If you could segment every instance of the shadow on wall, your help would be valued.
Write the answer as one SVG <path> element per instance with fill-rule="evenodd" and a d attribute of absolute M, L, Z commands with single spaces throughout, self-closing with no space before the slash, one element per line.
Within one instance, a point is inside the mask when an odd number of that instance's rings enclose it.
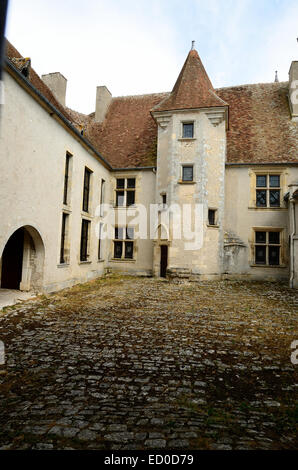
<path fill-rule="evenodd" d="M 38 231 L 32 226 L 27 225 L 20 228 L 13 233 L 8 240 L 4 248 L 1 259 L 1 288 L 12 289 L 18 289 L 24 291 L 34 290 L 37 291 L 41 290 L 43 283 L 44 257 L 45 253 L 44 244 Z"/>

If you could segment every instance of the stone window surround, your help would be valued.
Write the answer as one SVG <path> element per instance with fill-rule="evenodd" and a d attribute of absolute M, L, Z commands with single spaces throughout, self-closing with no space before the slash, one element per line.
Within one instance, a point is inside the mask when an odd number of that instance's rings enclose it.
<path fill-rule="evenodd" d="M 250 186 L 250 196 L 249 205 L 248 209 L 252 210 L 261 211 L 274 211 L 287 210 L 284 200 L 284 196 L 287 191 L 287 181 L 286 183 L 288 173 L 286 168 L 282 167 L 278 168 L 270 167 L 261 167 L 256 168 L 249 168 Z M 269 207 L 271 206 L 263 207 L 258 207 L 256 204 L 256 192 L 257 188 L 256 183 L 256 177 L 259 175 L 280 175 L 280 207 Z"/>
<path fill-rule="evenodd" d="M 135 226 L 128 226 L 130 225 L 124 226 L 118 225 L 114 227 L 114 237 L 112 241 L 111 242 L 111 257 L 110 261 L 115 262 L 136 262 L 136 247 L 135 230 Z M 125 258 L 125 243 L 126 241 L 134 243 L 133 244 L 133 257 L 131 258 Z M 114 255 L 114 246 L 115 242 L 122 242 L 122 257 L 120 258 L 115 258 Z M 117 239 L 115 238 L 115 234 L 116 228 L 118 229 L 120 228 L 124 230 L 125 234 L 125 238 L 121 239 Z M 126 230 L 131 227 L 134 231 L 133 236 L 134 234 L 134 239 L 126 239 Z"/>
<path fill-rule="evenodd" d="M 212 228 L 217 229 L 219 228 L 218 219 L 218 208 L 214 207 L 208 207 L 207 222 L 207 224 L 206 224 L 208 228 Z M 215 224 L 211 225 L 210 223 L 209 225 L 209 210 L 215 211 Z"/>
<path fill-rule="evenodd" d="M 138 199 L 137 197 L 138 193 L 137 188 L 138 190 L 138 185 L 139 175 L 135 174 L 136 173 L 130 174 L 124 173 L 126 174 L 118 174 L 114 177 L 113 194 L 113 207 L 116 209 L 129 209 L 135 207 L 138 203 Z M 135 188 L 130 190 L 134 190 L 135 196 L 135 201 L 133 205 L 127 206 L 126 204 L 122 206 L 118 206 L 116 203 L 117 183 L 117 179 L 124 179 L 125 181 L 125 186 L 124 190 L 125 194 L 125 198 L 124 202 L 126 203 L 127 181 L 129 179 L 135 179 Z"/>
<path fill-rule="evenodd" d="M 187 141 L 196 140 L 195 138 L 196 132 L 196 128 L 195 121 L 190 119 L 191 120 L 182 120 L 181 123 L 181 127 L 180 136 L 181 136 L 179 140 Z M 192 124 L 193 126 L 193 133 L 192 137 L 185 137 L 184 134 L 184 124 Z"/>
<path fill-rule="evenodd" d="M 286 251 L 285 242 L 285 227 L 274 227 L 264 226 L 262 227 L 252 227 L 251 234 L 251 239 L 249 242 L 251 248 L 250 253 L 250 267 L 257 268 L 275 269 L 286 268 L 287 266 L 285 260 L 285 249 Z M 255 237 L 255 232 L 280 232 L 280 265 L 258 264 L 255 263 L 255 244 L 256 246 Z M 266 243 L 266 246 L 270 245 Z"/>
<path fill-rule="evenodd" d="M 192 162 L 182 162 L 184 163 L 180 163 L 179 175 L 180 177 L 178 181 L 178 184 L 191 185 L 192 185 L 196 184 L 195 177 L 195 164 Z M 183 178 L 183 167 L 193 167 L 193 180 L 191 181 L 184 181 Z"/>

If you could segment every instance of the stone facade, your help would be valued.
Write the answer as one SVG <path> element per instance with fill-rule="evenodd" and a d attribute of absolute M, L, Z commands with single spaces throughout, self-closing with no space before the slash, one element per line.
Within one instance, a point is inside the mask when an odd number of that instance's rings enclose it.
<path fill-rule="evenodd" d="M 106 87 L 98 87 L 95 113 L 84 115 L 65 107 L 66 79 L 60 74 L 50 74 L 40 79 L 32 68 L 26 77 L 17 66 L 18 52 L 9 45 L 5 76 L 5 105 L 2 112 L 0 157 L 1 163 L 1 222 L 0 243 L 2 288 L 16 268 L 14 263 L 19 263 L 20 272 L 16 287 L 23 290 L 53 291 L 100 276 L 111 271 L 140 275 L 164 275 L 193 280 L 226 278 L 288 280 L 292 287 L 298 287 L 298 137 L 296 123 L 296 103 L 288 108 L 284 84 L 214 90 L 196 51 L 192 50 L 188 56 L 172 92 L 136 97 L 113 98 Z M 199 242 L 193 246 L 183 231 L 180 239 L 175 236 L 175 214 L 166 209 L 188 207 L 187 221 Z M 109 228 L 111 236 L 100 241 L 98 235 L 107 222 L 99 207 L 101 203 L 108 204 L 115 215 L 115 226 Z M 139 228 L 134 209 L 146 211 L 147 237 L 138 237 Z M 297 62 L 292 62 L 287 90 L 292 90 L 298 73 Z M 15 260 L 9 248 L 13 235 L 20 233 L 21 245 L 14 245 Z M 150 225 L 150 212 L 152 204 L 159 204 L 152 232 Z M 269 125 L 262 113 L 272 108 L 272 121 Z M 272 142 L 271 154 L 263 149 L 264 139 L 270 143 L 270 134 Z M 266 207 L 255 198 L 261 190 L 266 200 Z M 126 204 L 129 190 L 133 192 L 133 205 Z M 258 177 L 263 177 L 265 187 L 258 189 Z M 124 204 L 117 204 L 118 194 L 124 197 Z M 130 239 L 126 227 L 135 229 Z M 200 225 L 195 225 L 195 215 L 200 216 Z M 87 190 L 89 206 L 84 208 Z M 279 201 L 271 204 L 272 197 L 279 197 Z M 245 109 L 249 115 L 249 122 L 245 122 Z M 263 92 L 263 109 L 259 108 Z M 67 195 L 65 199 L 65 181 L 67 181 Z M 17 246 L 21 252 L 16 259 Z M 184 134 L 186 127 L 191 134 Z"/>

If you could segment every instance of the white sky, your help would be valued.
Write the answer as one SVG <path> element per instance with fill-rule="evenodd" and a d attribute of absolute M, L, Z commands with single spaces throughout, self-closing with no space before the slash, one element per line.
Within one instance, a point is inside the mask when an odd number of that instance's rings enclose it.
<path fill-rule="evenodd" d="M 68 79 L 67 106 L 87 114 L 94 110 L 96 86 L 105 84 L 114 96 L 171 91 L 194 39 L 199 53 L 212 82 L 215 87 L 274 81 L 274 71 L 278 69 L 280 81 L 287 80 L 291 60 L 298 60 L 298 0 L 84 0 L 10 0 L 6 36 L 22 55 L 31 57 L 33 68 L 40 74 L 59 71 Z"/>

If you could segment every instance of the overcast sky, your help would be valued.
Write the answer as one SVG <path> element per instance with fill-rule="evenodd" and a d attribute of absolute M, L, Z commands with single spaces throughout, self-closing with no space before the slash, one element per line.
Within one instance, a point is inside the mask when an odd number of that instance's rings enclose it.
<path fill-rule="evenodd" d="M 191 41 L 195 40 L 197 49 L 214 86 L 216 87 L 273 81 L 275 69 L 279 72 L 280 81 L 287 80 L 291 60 L 298 60 L 298 0 L 10 0 L 6 35 L 22 55 L 31 57 L 33 68 L 40 74 L 59 71 L 68 79 L 67 106 L 87 114 L 94 111 L 96 86 L 105 84 L 114 96 L 170 91 L 174 84 L 191 46 Z"/>

